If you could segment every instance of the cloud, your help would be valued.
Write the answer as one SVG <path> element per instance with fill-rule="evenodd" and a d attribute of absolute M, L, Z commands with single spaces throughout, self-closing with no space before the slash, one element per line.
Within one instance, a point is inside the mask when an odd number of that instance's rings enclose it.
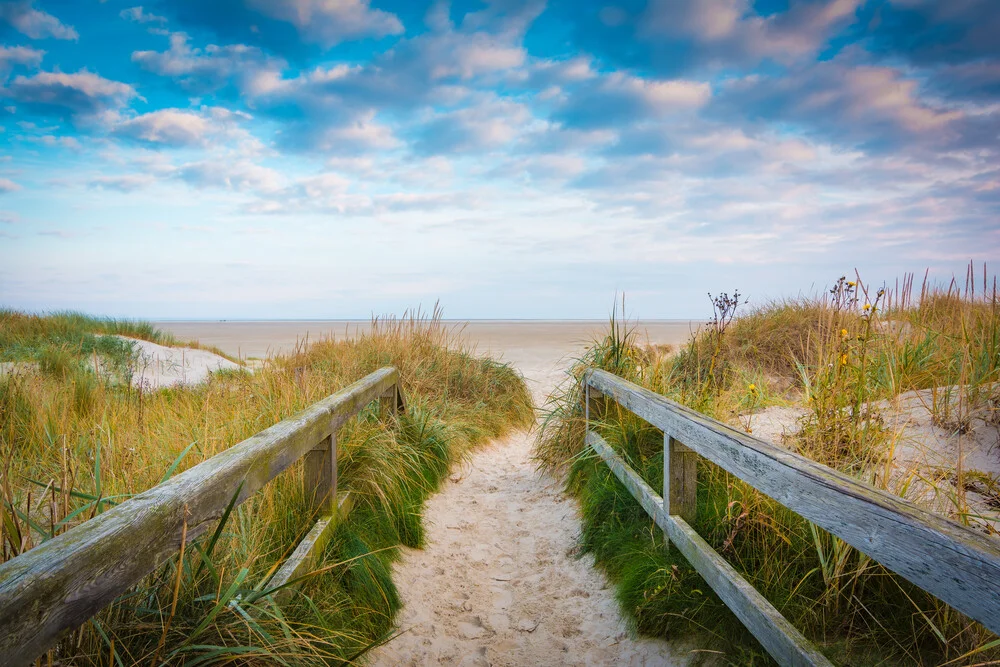
<path fill-rule="evenodd" d="M 464 153 L 497 149 L 509 143 L 527 129 L 533 117 L 529 110 L 523 105 L 490 95 L 464 108 L 435 115 L 432 120 L 423 125 L 413 146 L 418 153 L 429 154 Z"/>
<path fill-rule="evenodd" d="M 139 23 L 166 23 L 168 18 L 146 12 L 141 5 L 122 10 L 119 15 L 124 19 Z"/>
<path fill-rule="evenodd" d="M 845 58 L 800 68 L 781 76 L 752 76 L 730 82 L 721 89 L 712 114 L 735 123 L 745 119 L 770 122 L 789 122 L 834 141 L 881 150 L 897 149 L 913 142 L 940 145 L 956 140 L 964 114 L 963 109 L 945 106 L 921 98 L 919 81 L 906 77 L 896 68 L 856 64 Z"/>
<path fill-rule="evenodd" d="M 214 0 L 208 3 L 201 0 L 172 0 L 159 2 L 156 8 L 176 19 L 177 23 L 198 28 L 195 32 L 202 33 L 206 27 L 223 41 L 255 45 L 290 59 L 301 61 L 325 51 L 341 43 L 366 39 L 377 39 L 404 34 L 403 24 L 395 14 L 370 7 L 369 0 Z"/>
<path fill-rule="evenodd" d="M 18 191 L 23 187 L 9 179 L 0 177 L 0 194 L 3 194 Z"/>
<path fill-rule="evenodd" d="M 240 44 L 221 46 L 210 44 L 202 49 L 189 46 L 189 36 L 184 33 L 171 33 L 169 50 L 161 52 L 148 50 L 132 52 L 131 59 L 145 70 L 175 79 L 185 89 L 195 92 L 208 92 L 216 90 L 235 80 L 240 89 L 253 93 L 257 92 L 258 82 L 277 77 L 285 66 L 284 62 L 267 55 L 259 48 Z"/>
<path fill-rule="evenodd" d="M 553 118 L 565 125 L 584 128 L 606 127 L 696 111 L 708 103 L 712 94 L 711 85 L 706 82 L 678 79 L 668 80 L 646 79 L 619 72 L 613 72 L 587 81 L 568 92 L 565 99 L 553 114 Z"/>
<path fill-rule="evenodd" d="M 253 214 L 282 215 L 302 213 L 316 213 L 352 216 L 368 216 L 413 211 L 435 211 L 447 209 L 467 209 L 476 207 L 477 199 L 468 193 L 454 192 L 393 192 L 372 194 L 354 191 L 352 181 L 338 173 L 328 172 L 300 179 L 287 187 L 268 193 L 266 197 L 246 205 L 243 210 Z"/>
<path fill-rule="evenodd" d="M 931 66 L 939 64 L 956 64 L 1000 56 L 1000 42 L 995 38 L 1000 32 L 1000 16 L 994 0 L 965 0 L 950 2 L 940 2 L 936 0 L 892 0 L 879 6 L 873 17 L 870 34 L 865 39 L 866 46 L 874 53 L 903 59 L 921 66 Z"/>
<path fill-rule="evenodd" d="M 133 87 L 124 83 L 107 79 L 83 69 L 75 73 L 41 72 L 31 77 L 18 76 L 4 88 L 0 90 L 0 94 L 42 115 L 52 115 L 65 118 L 96 116 L 105 112 L 119 110 L 139 95 Z"/>
<path fill-rule="evenodd" d="M 137 116 L 121 122 L 113 131 L 114 135 L 152 144 L 174 147 L 184 147 L 207 146 L 214 140 L 221 138 L 247 137 L 246 133 L 239 128 L 239 122 L 251 118 L 247 113 L 233 112 L 221 107 L 204 108 L 197 112 L 172 108 L 162 109 Z"/>
<path fill-rule="evenodd" d="M 75 138 L 70 136 L 41 135 L 43 136 L 30 137 L 30 140 L 49 147 L 58 147 L 67 148 L 73 150 L 79 150 L 81 146 L 80 142 Z"/>
<path fill-rule="evenodd" d="M 40 65 L 45 52 L 28 47 L 20 46 L 0 46 L 0 76 L 5 77 L 10 71 L 14 65 L 21 65 L 29 67 L 36 68 Z"/>
<path fill-rule="evenodd" d="M 268 17 L 290 23 L 295 26 L 304 40 L 328 48 L 343 42 L 363 38 L 379 38 L 403 33 L 403 25 L 395 15 L 381 10 L 370 8 L 368 0 L 247 0 L 248 7 Z"/>
<path fill-rule="evenodd" d="M 653 72 L 659 76 L 673 77 L 720 68 L 748 71 L 766 60 L 788 65 L 806 60 L 823 50 L 846 28 L 857 23 L 862 0 L 788 0 L 771 4 L 752 0 L 652 0 L 648 1 L 619 0 L 605 3 L 597 12 L 581 12 L 577 3 L 556 3 L 552 11 L 570 25 L 575 49 L 592 54 L 610 66 Z M 768 6 L 775 7 L 778 11 L 766 11 Z"/>
<path fill-rule="evenodd" d="M 354 120 L 318 131 L 311 131 L 305 126 L 298 126 L 282 138 L 286 145 L 304 145 L 308 142 L 310 149 L 333 155 L 350 155 L 397 148 L 404 144 L 395 135 L 390 127 L 375 120 L 375 113 L 371 111 L 358 115 Z M 296 130 L 305 132 L 304 136 L 294 136 Z"/>
<path fill-rule="evenodd" d="M 703 0 L 679 3 L 671 0 L 652 0 L 640 19 L 638 34 L 651 41 L 661 40 L 665 37 L 692 42 L 689 58 L 709 64 L 735 64 L 746 66 L 739 60 L 769 58 L 791 63 L 798 58 L 816 53 L 837 29 L 853 21 L 861 0 L 792 0 L 786 11 L 764 16 L 757 14 L 750 0 Z"/>
<path fill-rule="evenodd" d="M 63 40 L 78 40 L 78 34 L 73 27 L 62 24 L 57 18 L 52 15 L 34 8 L 32 0 L 18 0 L 16 1 L 0 2 L 0 21 L 6 22 L 19 32 L 33 39 L 53 38 Z"/>
<path fill-rule="evenodd" d="M 111 176 L 102 176 L 91 179 L 88 183 L 89 187 L 109 190 L 113 190 L 124 193 L 131 193 L 144 189 L 156 181 L 151 175 L 145 174 L 133 174 L 135 175 Z"/>
<path fill-rule="evenodd" d="M 220 188 L 238 191 L 274 192 L 280 189 L 284 180 L 279 172 L 246 160 L 227 160 L 216 158 L 184 164 L 176 170 L 175 176 L 197 188 Z"/>

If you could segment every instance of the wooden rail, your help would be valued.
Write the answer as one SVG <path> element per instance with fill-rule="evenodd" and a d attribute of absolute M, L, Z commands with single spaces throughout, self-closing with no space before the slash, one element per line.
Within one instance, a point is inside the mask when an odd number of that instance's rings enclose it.
<path fill-rule="evenodd" d="M 304 479 L 318 507 L 329 515 L 336 503 L 336 430 L 375 399 L 393 411 L 403 406 L 398 373 L 395 368 L 383 368 L 175 477 L 34 548 L 0 566 L 0 662 L 5 665 L 27 664 L 55 643 L 62 632 L 79 626 L 179 550 L 183 533 L 190 542 L 220 518 L 234 497 L 239 505 L 299 459 L 305 457 Z M 312 539 L 312 548 L 298 548 L 293 556 L 308 561 L 324 540 Z M 317 524 L 327 522 L 317 537 L 315 527 L 307 537 L 321 538 L 335 521 L 323 516 Z"/>
<path fill-rule="evenodd" d="M 598 398 L 610 399 L 664 432 L 664 495 L 660 497 L 593 431 L 587 430 L 587 444 L 599 454 L 686 558 L 781 665 L 829 665 L 828 661 L 769 603 L 690 528 L 696 511 L 696 484 L 689 451 L 706 458 L 973 619 L 1000 635 L 1000 545 L 997 541 L 806 458 L 740 432 L 644 388 L 606 372 L 592 368 L 582 377 L 588 423 Z"/>

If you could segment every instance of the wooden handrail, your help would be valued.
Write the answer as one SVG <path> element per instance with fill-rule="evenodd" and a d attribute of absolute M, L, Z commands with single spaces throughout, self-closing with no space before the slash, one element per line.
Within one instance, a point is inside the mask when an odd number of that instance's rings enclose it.
<path fill-rule="evenodd" d="M 238 505 L 308 453 L 318 450 L 326 453 L 311 464 L 325 469 L 306 472 L 306 478 L 323 485 L 315 492 L 316 502 L 330 507 L 336 495 L 335 430 L 377 398 L 393 409 L 402 404 L 398 370 L 387 366 L 157 486 L 146 491 L 88 521 L 0 565 L 0 656 L 4 665 L 26 664 L 54 644 L 62 632 L 79 626 L 179 550 L 185 526 L 187 542 L 195 539 L 220 518 L 235 495 Z"/>
<path fill-rule="evenodd" d="M 589 422 L 591 398 L 595 393 L 612 400 L 664 432 L 665 448 L 674 439 L 772 498 L 983 625 L 1000 634 L 1000 542 L 926 510 L 906 500 L 870 486 L 833 469 L 739 431 L 606 371 L 590 368 L 582 378 Z M 672 489 L 654 499 L 663 506 L 662 517 L 651 514 L 670 537 L 689 524 L 676 511 L 676 495 Z M 755 627 L 747 626 L 781 664 L 819 664 L 776 653 Z M 588 444 L 611 464 L 612 450 L 588 427 Z M 677 454 L 673 448 L 664 455 L 666 487 L 676 475 L 670 468 Z M 733 606 L 698 563 L 681 548 L 685 555 L 727 603 Z M 698 554 L 710 559 L 719 557 L 703 540 Z M 622 461 L 625 470 L 617 476 L 637 475 Z M 644 506 L 641 492 L 626 484 Z M 686 494 L 694 494 L 694 484 L 687 484 Z M 666 524 L 676 525 L 677 530 L 667 529 Z"/>

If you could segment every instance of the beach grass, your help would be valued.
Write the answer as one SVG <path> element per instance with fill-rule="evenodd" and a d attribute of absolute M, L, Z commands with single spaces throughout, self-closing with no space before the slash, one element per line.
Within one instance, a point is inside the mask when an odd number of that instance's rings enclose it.
<path fill-rule="evenodd" d="M 936 425 L 959 440 L 976 424 L 997 424 L 1000 399 L 1000 306 L 995 281 L 970 270 L 967 282 L 936 286 L 925 280 L 918 294 L 911 275 L 891 289 L 870 287 L 857 278 L 840 278 L 823 294 L 750 306 L 735 293 L 712 299 L 713 318 L 679 351 L 670 354 L 642 343 L 637 332 L 613 312 L 608 333 L 572 366 L 568 380 L 548 400 L 535 451 L 541 467 L 564 475 L 568 489 L 580 499 L 583 511 L 582 551 L 592 553 L 615 583 L 622 608 L 638 632 L 666 638 L 700 634 L 724 664 L 773 664 L 766 653 L 677 551 L 665 549 L 660 531 L 598 456 L 583 448 L 584 418 L 578 379 L 587 368 L 601 368 L 746 431 L 752 431 L 752 415 L 768 407 L 796 406 L 802 416 L 782 445 L 896 495 L 907 496 L 920 484 L 937 500 L 932 507 L 953 520 L 995 536 L 997 522 L 968 499 L 973 487 L 996 499 L 996 474 L 964 470 L 960 457 L 948 473 L 922 477 L 919 470 L 897 468 L 894 458 L 900 435 L 886 407 L 901 393 L 924 390 Z M 699 460 L 698 515 L 693 527 L 778 609 L 838 665 L 998 664 L 1000 643 L 994 634 L 713 464 Z M 613 404 L 594 427 L 653 488 L 662 488 L 662 433 Z"/>
<path fill-rule="evenodd" d="M 267 582 L 315 520 L 302 487 L 301 467 L 295 466 L 223 517 L 217 528 L 196 540 L 87 623 L 67 635 L 42 661 L 77 665 L 188 664 L 348 664 L 388 637 L 400 600 L 389 573 L 400 544 L 418 548 L 423 541 L 422 506 L 451 466 L 478 444 L 533 421 L 533 406 L 522 377 L 508 365 L 472 355 L 441 322 L 439 312 L 376 320 L 371 331 L 345 341 L 321 341 L 269 361 L 260 369 L 217 372 L 205 384 L 143 392 L 116 378 L 94 372 L 93 354 L 104 355 L 105 335 L 112 333 L 168 344 L 177 342 L 146 324 L 97 320 L 73 314 L 34 316 L 5 311 L 0 318 L 0 355 L 23 364 L 0 378 L 0 559 L 8 560 L 225 449 L 381 367 L 398 367 L 408 408 L 403 415 L 386 419 L 373 404 L 343 428 L 338 439 L 340 488 L 351 492 L 355 507 L 326 548 L 324 562 L 284 604 L 273 604 Z M 127 362 L 127 350 L 113 349 Z"/>

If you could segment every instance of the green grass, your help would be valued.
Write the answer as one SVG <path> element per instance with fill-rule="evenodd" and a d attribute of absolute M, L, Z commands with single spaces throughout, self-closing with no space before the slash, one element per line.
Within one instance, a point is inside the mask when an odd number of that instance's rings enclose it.
<path fill-rule="evenodd" d="M 934 406 L 940 424 L 957 430 L 973 416 L 995 420 L 1000 376 L 1000 304 L 994 291 L 925 286 L 919 301 L 908 293 L 885 293 L 842 278 L 825 296 L 768 303 L 732 317 L 744 304 L 726 300 L 733 312 L 717 314 L 709 325 L 675 355 L 641 345 L 634 333 L 613 314 L 610 329 L 571 369 L 571 378 L 550 397 L 535 450 L 542 467 L 565 474 L 568 489 L 580 499 L 585 520 L 580 543 L 612 577 L 622 609 L 640 633 L 664 637 L 698 634 L 730 664 L 772 664 L 772 660 L 676 550 L 665 550 L 661 533 L 598 456 L 583 448 L 583 413 L 577 381 L 586 368 L 602 368 L 739 428 L 750 429 L 741 415 L 769 405 L 799 405 L 807 408 L 801 431 L 787 446 L 887 491 L 904 495 L 908 481 L 888 474 L 895 435 L 883 419 L 876 402 L 913 389 L 948 387 L 955 400 Z M 693 527 L 835 663 L 845 665 L 992 664 L 1000 658 L 996 636 L 709 462 L 699 461 L 698 515 Z M 596 429 L 654 489 L 662 487 L 662 433 L 613 405 L 601 417 Z M 948 516 L 965 524 L 973 514 L 961 490 L 967 482 L 958 479 L 957 490 L 938 489 L 954 499 Z"/>
<path fill-rule="evenodd" d="M 0 322 L 0 338 L 19 347 L 8 358 L 26 359 L 26 350 L 48 350 L 50 338 L 64 354 L 44 368 L 28 368 L 0 380 L 0 560 L 6 560 L 200 462 L 381 367 L 394 364 L 400 371 L 408 410 L 396 418 L 382 419 L 377 404 L 368 407 L 339 433 L 339 485 L 354 497 L 355 507 L 328 545 L 325 563 L 281 606 L 271 603 L 267 581 L 315 520 L 302 489 L 301 467 L 295 466 L 234 510 L 219 524 L 79 629 L 66 636 L 50 655 L 62 664 L 86 665 L 177 664 L 347 664 L 387 637 L 400 602 L 389 573 L 399 545 L 420 546 L 423 540 L 422 507 L 452 464 L 478 444 L 533 421 L 531 398 L 520 376 L 509 366 L 470 355 L 450 336 L 437 315 L 380 320 L 372 331 L 349 341 L 316 343 L 290 356 L 271 360 L 256 372 L 216 373 L 203 385 L 143 393 L 88 370 L 86 336 L 109 332 L 107 321 L 62 315 L 41 319 L 7 312 Z M 132 323 L 129 335 L 144 331 L 144 325 Z M 148 337 L 171 343 L 149 328 Z"/>

